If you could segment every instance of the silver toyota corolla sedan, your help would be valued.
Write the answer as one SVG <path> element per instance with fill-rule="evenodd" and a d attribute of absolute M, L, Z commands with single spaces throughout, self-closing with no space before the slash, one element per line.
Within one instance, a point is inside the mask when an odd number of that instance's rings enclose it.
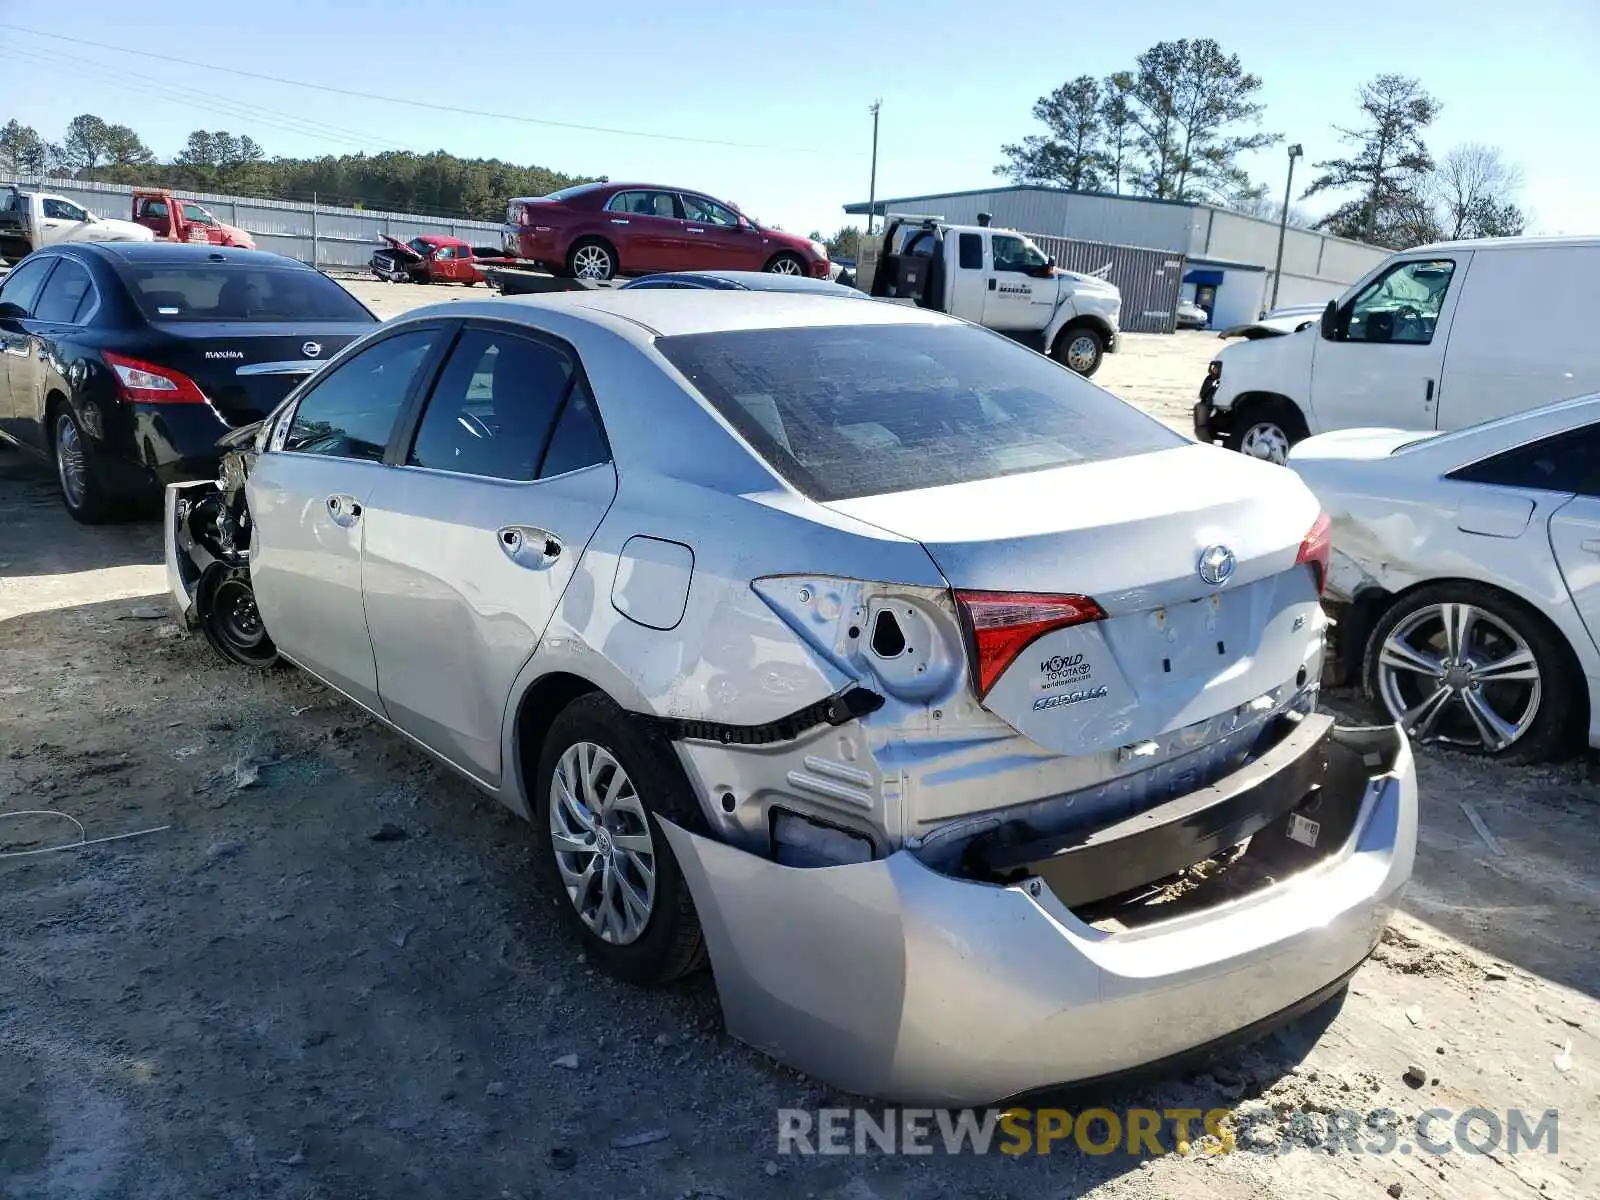
<path fill-rule="evenodd" d="M 1042 1085 L 1100 1078 L 1265 1028 L 1338 989 L 1375 944 L 1412 871 L 1416 815 L 1415 768 L 1398 728 L 1342 728 L 1314 709 L 1323 656 L 1327 521 L 1294 473 L 1186 440 L 1055 363 L 987 330 L 914 308 L 781 293 L 631 290 L 445 304 L 399 318 L 343 352 L 262 424 L 232 435 L 220 479 L 167 492 L 167 566 L 175 600 L 222 654 L 247 665 L 290 659 L 532 821 L 539 869 L 591 958 L 630 981 L 664 982 L 710 962 L 731 1033 L 834 1085 L 904 1101 L 982 1104 Z"/>

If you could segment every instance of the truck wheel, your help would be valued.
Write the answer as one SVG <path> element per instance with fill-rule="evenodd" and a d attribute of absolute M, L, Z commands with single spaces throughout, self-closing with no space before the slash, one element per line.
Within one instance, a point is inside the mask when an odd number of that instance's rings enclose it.
<path fill-rule="evenodd" d="M 1293 404 L 1285 400 L 1267 400 L 1250 403 L 1232 416 L 1232 427 L 1225 440 L 1226 448 L 1283 466 L 1293 445 L 1304 439 L 1308 433 L 1303 417 Z"/>
<path fill-rule="evenodd" d="M 609 245 L 599 239 L 589 238 L 578 241 L 570 250 L 567 259 L 567 273 L 576 279 L 600 282 L 606 282 L 616 277 L 618 267 L 616 254 Z"/>
<path fill-rule="evenodd" d="M 1099 332 L 1087 327 L 1079 327 L 1064 331 L 1057 339 L 1051 355 L 1063 365 L 1086 378 L 1094 375 L 1102 363 L 1105 343 Z"/>

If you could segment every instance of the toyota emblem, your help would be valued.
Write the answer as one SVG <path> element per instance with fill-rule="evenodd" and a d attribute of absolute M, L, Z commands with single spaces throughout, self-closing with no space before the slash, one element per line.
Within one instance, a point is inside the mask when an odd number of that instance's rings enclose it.
<path fill-rule="evenodd" d="M 321 355 L 322 349 L 320 343 L 313 341 L 307 341 L 302 346 L 302 352 L 306 357 L 315 358 Z"/>
<path fill-rule="evenodd" d="M 1229 580 L 1235 571 L 1237 562 L 1234 552 L 1224 545 L 1212 545 L 1204 550 L 1199 558 L 1198 572 L 1203 581 L 1212 586 L 1221 586 Z"/>

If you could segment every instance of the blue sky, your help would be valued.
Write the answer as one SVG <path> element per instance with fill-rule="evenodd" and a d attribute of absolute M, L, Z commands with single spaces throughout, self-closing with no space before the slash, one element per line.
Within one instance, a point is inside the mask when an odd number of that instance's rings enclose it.
<path fill-rule="evenodd" d="M 250 133 L 273 155 L 433 148 L 705 189 L 789 230 L 834 229 L 846 221 L 841 206 L 868 193 L 871 100 L 883 98 L 877 194 L 891 196 L 989 186 L 1001 144 L 1034 132 L 1031 103 L 1068 77 L 1120 70 L 1157 39 L 1211 35 L 1264 79 L 1265 127 L 1303 144 L 1307 163 L 1341 152 L 1331 123 L 1353 123 L 1355 87 L 1382 70 L 1419 76 L 1445 107 L 1428 140 L 1437 154 L 1464 140 L 1497 144 L 1524 169 L 1534 233 L 1600 233 L 1600 162 L 1589 135 L 1600 104 L 1600 7 L 1591 0 L 1527 0 L 1514 6 L 1465 0 L 1444 6 L 1351 0 L 1339 5 L 1121 1 L 1100 5 L 924 0 L 857 5 L 831 0 L 756 0 L 707 7 L 611 0 L 605 3 L 240 0 L 205 5 L 130 5 L 124 0 L 75 0 L 64 8 L 0 0 L 0 21 L 115 45 L 117 52 L 0 31 L 0 122 L 14 115 L 53 139 L 83 110 L 131 125 L 164 157 L 195 127 Z M 284 77 L 527 117 L 770 147 L 757 149 L 565 129 L 360 100 L 157 61 L 147 51 Z M 1284 161 L 1281 146 L 1244 163 L 1279 195 Z M 1320 213 L 1334 202 L 1319 198 L 1306 207 Z"/>

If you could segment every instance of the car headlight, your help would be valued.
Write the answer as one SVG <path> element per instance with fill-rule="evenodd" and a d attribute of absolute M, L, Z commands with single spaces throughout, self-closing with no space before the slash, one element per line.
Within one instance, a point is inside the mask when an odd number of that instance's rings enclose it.
<path fill-rule="evenodd" d="M 809 245 L 813 253 L 820 259 L 825 260 L 829 260 L 829 253 L 825 244 L 815 241 L 810 241 Z"/>

